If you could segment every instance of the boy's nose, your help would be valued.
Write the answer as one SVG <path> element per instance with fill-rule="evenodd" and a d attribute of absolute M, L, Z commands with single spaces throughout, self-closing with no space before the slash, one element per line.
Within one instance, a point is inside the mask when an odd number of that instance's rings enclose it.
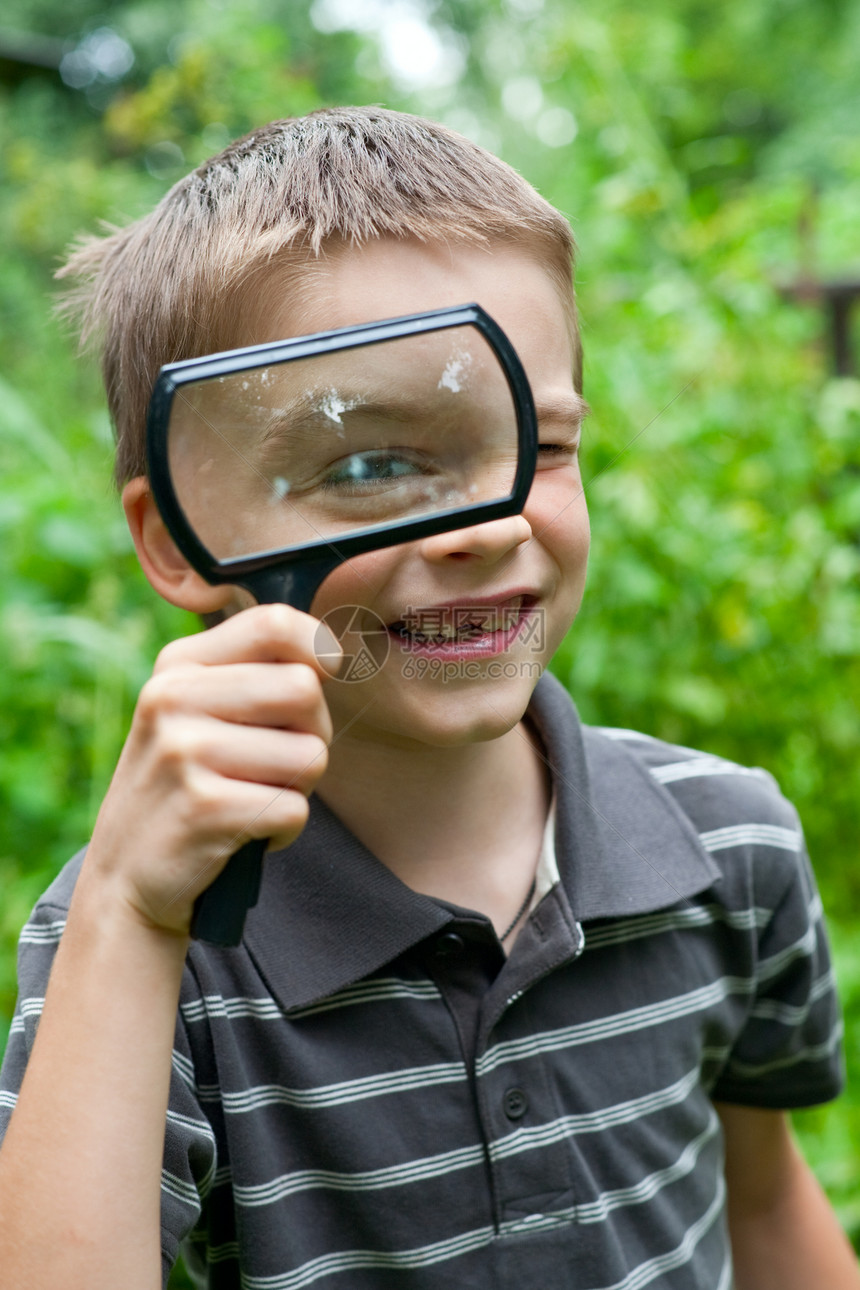
<path fill-rule="evenodd" d="M 493 563 L 507 555 L 517 547 L 529 541 L 533 535 L 531 527 L 523 514 L 490 521 L 463 529 L 431 536 L 420 541 L 421 555 L 429 561 L 436 563 L 454 560 L 477 559 L 487 563 Z"/>

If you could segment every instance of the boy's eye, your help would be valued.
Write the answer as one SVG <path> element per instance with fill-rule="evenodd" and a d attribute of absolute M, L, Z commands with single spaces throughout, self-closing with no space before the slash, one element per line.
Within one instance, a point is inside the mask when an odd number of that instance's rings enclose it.
<path fill-rule="evenodd" d="M 540 460 L 554 464 L 565 464 L 576 457 L 579 444 L 575 441 L 565 441 L 563 442 L 543 442 L 538 445 L 538 455 Z"/>
<path fill-rule="evenodd" d="M 420 462 L 409 454 L 393 452 L 389 450 L 374 450 L 350 455 L 333 464 L 326 472 L 322 487 L 327 489 L 372 486 L 396 482 L 406 477 L 424 473 Z"/>

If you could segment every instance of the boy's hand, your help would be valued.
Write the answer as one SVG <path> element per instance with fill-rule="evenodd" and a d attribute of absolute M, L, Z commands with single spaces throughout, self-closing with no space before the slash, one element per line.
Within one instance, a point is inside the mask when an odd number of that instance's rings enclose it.
<path fill-rule="evenodd" d="M 170 644 L 159 654 L 153 675 L 141 692 L 125 747 L 98 818 L 81 877 L 103 898 L 110 892 L 144 922 L 170 933 L 188 934 L 194 900 L 214 879 L 240 845 L 252 838 L 270 838 L 277 847 L 289 845 L 300 833 L 308 817 L 307 798 L 326 769 L 332 725 L 321 687 L 328 673 L 314 651 L 324 626 L 309 616 L 282 604 L 246 609 L 212 629 Z M 340 647 L 333 636 L 328 658 L 338 659 Z"/>

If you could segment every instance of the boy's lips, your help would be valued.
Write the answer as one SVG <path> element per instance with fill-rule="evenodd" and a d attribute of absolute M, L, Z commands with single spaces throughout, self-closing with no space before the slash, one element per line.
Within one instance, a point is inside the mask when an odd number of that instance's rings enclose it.
<path fill-rule="evenodd" d="M 472 599 L 407 609 L 404 616 L 387 625 L 389 636 L 403 648 L 415 653 L 440 655 L 447 658 L 483 656 L 500 653 L 510 647 L 537 603 L 538 596 L 530 593 L 518 593 L 492 600 Z"/>

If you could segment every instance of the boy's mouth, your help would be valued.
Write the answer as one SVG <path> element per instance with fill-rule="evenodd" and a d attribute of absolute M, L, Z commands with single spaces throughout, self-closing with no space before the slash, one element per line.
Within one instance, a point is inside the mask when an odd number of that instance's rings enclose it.
<path fill-rule="evenodd" d="M 388 633 L 404 648 L 419 653 L 439 653 L 494 654 L 509 648 L 522 628 L 536 601 L 535 595 L 520 594 L 495 604 L 459 604 L 407 609 L 403 617 L 388 625 Z"/>

